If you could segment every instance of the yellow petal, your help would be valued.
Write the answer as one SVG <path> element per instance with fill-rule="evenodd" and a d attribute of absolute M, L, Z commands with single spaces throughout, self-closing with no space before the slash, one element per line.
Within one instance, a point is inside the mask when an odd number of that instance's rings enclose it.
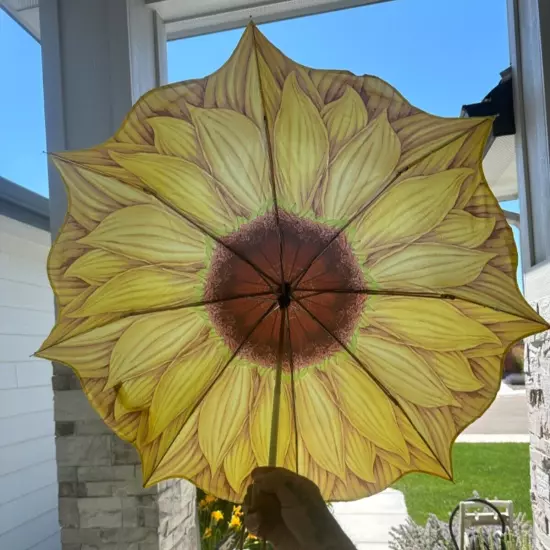
<path fill-rule="evenodd" d="M 503 323 L 494 324 L 489 327 L 500 339 L 505 345 L 507 345 L 527 337 L 528 336 L 541 332 L 541 325 L 532 321 L 520 319 L 516 319 L 516 320 Z"/>
<path fill-rule="evenodd" d="M 236 112 L 223 109 L 213 110 L 194 108 L 190 111 L 207 162 L 212 174 L 221 184 L 244 216 L 248 217 L 270 203 L 272 191 L 268 174 L 267 156 L 264 137 L 259 129 L 251 120 Z"/>
<path fill-rule="evenodd" d="M 346 87 L 344 94 L 338 99 L 325 106 L 321 114 L 327 128 L 331 152 L 332 157 L 354 136 L 368 124 L 368 114 L 364 102 L 358 93 L 352 87 Z"/>
<path fill-rule="evenodd" d="M 410 245 L 381 259 L 374 265 L 369 267 L 369 274 L 381 289 L 404 290 L 449 288 L 463 286 L 475 280 L 487 264 L 496 255 L 485 252 L 455 246 L 436 243 L 420 243 Z"/>
<path fill-rule="evenodd" d="M 136 377 L 170 363 L 191 350 L 201 345 L 209 335 L 209 327 L 205 325 L 203 318 L 192 309 L 177 310 L 145 315 L 139 319 L 123 333 L 113 349 L 110 368 L 109 383 L 111 387 L 123 381 Z"/>
<path fill-rule="evenodd" d="M 114 178 L 104 176 L 95 172 L 61 160 L 54 157 L 54 163 L 61 174 L 67 187 L 70 198 L 69 205 L 69 211 L 78 223 L 88 230 L 92 229 L 110 213 L 126 206 L 145 204 L 150 204 L 154 202 L 154 198 L 131 186 L 123 183 Z"/>
<path fill-rule="evenodd" d="M 357 233 L 362 236 L 361 240 L 355 245 L 357 249 L 368 250 L 385 246 L 409 242 L 430 231 L 445 218 L 456 202 L 461 185 L 472 171 L 468 169 L 454 169 L 430 175 L 412 178 L 404 180 L 389 188 L 361 217 L 357 224 Z"/>
<path fill-rule="evenodd" d="M 500 378 L 492 381 L 492 386 L 486 386 L 478 392 L 468 393 L 456 393 L 457 400 L 461 403 L 460 408 L 454 407 L 451 409 L 453 418 L 458 430 L 461 431 L 482 415 L 487 409 L 493 401 L 496 396 L 500 382 Z"/>
<path fill-rule="evenodd" d="M 278 195 L 282 205 L 300 212 L 309 207 L 314 194 L 327 167 L 328 159 L 328 144 L 327 131 L 316 106 L 299 85 L 296 72 L 292 72 L 286 80 L 282 95 L 281 106 L 275 124 L 273 145 L 274 149 L 274 158 L 278 188 Z"/>
<path fill-rule="evenodd" d="M 203 160 L 194 127 L 191 124 L 184 120 L 171 117 L 156 117 L 147 120 L 153 129 L 154 133 L 156 150 L 163 155 L 171 155 L 194 163 L 198 163 L 202 165 Z M 111 154 L 111 157 L 119 164 L 125 168 L 130 169 L 119 162 L 116 154 Z M 128 151 L 128 153 L 136 153 L 133 151 Z M 127 155 L 119 155 L 123 158 Z M 130 172 L 136 173 L 132 169 Z M 150 153 L 156 151 L 147 151 Z"/>
<path fill-rule="evenodd" d="M 459 118 L 447 119 L 423 113 L 418 113 L 398 119 L 392 124 L 401 142 L 402 155 L 397 169 L 401 170 L 410 166 L 464 135 L 468 133 L 477 126 L 485 122 L 485 119 L 471 118 Z M 487 136 L 480 136 L 480 140 L 485 140 Z"/>
<path fill-rule="evenodd" d="M 346 220 L 360 211 L 382 188 L 394 170 L 400 155 L 400 147 L 398 138 L 389 123 L 385 111 L 353 137 L 340 151 L 333 161 L 329 168 L 328 178 L 322 201 L 322 208 L 323 216 L 335 220 Z"/>
<path fill-rule="evenodd" d="M 386 395 L 365 371 L 360 368 L 350 357 L 341 356 L 331 362 L 327 370 L 334 382 L 338 395 L 342 413 L 361 435 L 378 446 L 403 455 L 408 454 L 405 442 L 398 427 L 391 403 Z"/>
<path fill-rule="evenodd" d="M 139 261 L 130 259 L 123 256 L 106 251 L 96 249 L 88 252 L 75 260 L 65 272 L 65 277 L 76 277 L 81 279 L 91 285 L 95 285 L 104 283 L 115 276 L 125 271 L 143 265 Z"/>
<path fill-rule="evenodd" d="M 349 471 L 344 481 L 337 479 L 335 483 L 331 500 L 336 502 L 341 501 L 359 500 L 377 492 L 373 484 L 365 482 L 350 472 Z"/>
<path fill-rule="evenodd" d="M 475 281 L 464 287 L 453 289 L 452 293 L 461 298 L 473 301 L 491 308 L 523 318 L 528 319 L 540 324 L 542 330 L 546 330 L 548 326 L 546 322 L 533 310 L 525 300 L 518 289 L 516 280 L 488 265 Z"/>
<path fill-rule="evenodd" d="M 405 460 L 400 456 L 382 449 L 376 449 L 376 455 L 382 462 L 386 462 L 401 471 L 407 472 L 410 468 L 410 460 Z"/>
<path fill-rule="evenodd" d="M 471 248 L 476 248 L 486 241 L 492 233 L 495 226 L 495 218 L 491 217 L 477 217 L 461 210 L 452 210 L 447 216 L 433 231 L 431 235 L 426 235 L 425 239 L 429 241 L 434 240 L 441 243 L 454 245 Z"/>
<path fill-rule="evenodd" d="M 339 411 L 333 402 L 333 398 L 323 383 L 319 378 L 316 371 L 296 381 L 296 408 L 299 431 L 303 438 L 308 451 L 316 462 L 323 468 L 341 478 L 345 477 L 345 463 L 342 418 Z"/>
<path fill-rule="evenodd" d="M 467 316 L 481 323 L 486 325 L 505 324 L 517 321 L 521 318 L 515 315 L 499 311 L 489 307 L 487 307 L 463 300 L 454 300 L 453 305 Z"/>
<path fill-rule="evenodd" d="M 451 462 L 451 443 L 455 438 L 457 431 L 452 415 L 448 407 L 432 408 L 429 409 L 417 407 L 400 399 L 399 402 L 402 408 L 406 413 L 415 430 L 421 435 L 429 446 L 430 451 L 435 456 L 447 473 L 452 473 Z"/>
<path fill-rule="evenodd" d="M 46 349 L 76 336 L 107 325 L 119 319 L 121 315 L 115 314 L 110 314 L 97 316 L 86 318 L 69 318 L 64 316 L 63 310 L 60 310 L 59 317 L 54 327 L 42 345 L 40 350 Z"/>
<path fill-rule="evenodd" d="M 287 469 L 305 477 L 309 477 L 309 471 L 312 460 L 310 455 L 300 434 L 295 432 L 293 426 L 293 432 L 290 441 L 287 454 L 285 458 L 284 467 Z"/>
<path fill-rule="evenodd" d="M 199 419 L 199 440 L 200 446 L 213 472 L 218 470 L 242 430 L 249 413 L 251 394 L 253 383 L 252 370 L 247 366 L 236 361 L 227 368 L 220 378 L 207 393 L 201 408 Z"/>
<path fill-rule="evenodd" d="M 317 87 L 311 78 L 309 69 L 301 65 L 294 64 L 293 71 L 295 73 L 298 84 L 313 103 L 320 113 L 324 104 L 318 89 Z"/>
<path fill-rule="evenodd" d="M 358 77 L 347 71 L 327 70 L 308 69 L 308 73 L 311 80 L 314 84 L 321 98 L 323 104 L 328 104 L 337 100 L 345 93 L 348 87 L 352 87 L 358 93 L 362 90 L 363 77 Z"/>
<path fill-rule="evenodd" d="M 108 313 L 138 313 L 188 305 L 199 302 L 203 296 L 200 281 L 197 275 L 173 271 L 153 266 L 146 266 L 125 272 L 113 278 L 93 292 L 83 305 L 70 315 L 74 317 L 83 317 Z"/>
<path fill-rule="evenodd" d="M 467 149 L 467 145 L 471 132 L 461 135 L 448 144 L 435 150 L 412 165 L 396 179 L 398 181 L 419 176 L 425 176 L 445 171 L 457 166 L 468 167 L 472 169 L 472 175 L 467 178 L 459 194 L 458 202 L 460 202 L 464 188 L 470 185 L 476 179 L 476 172 L 479 162 L 479 155 L 476 156 L 473 163 L 464 161 L 462 152 Z M 462 161 L 455 160 L 461 157 Z M 455 209 L 460 207 L 455 205 Z"/>
<path fill-rule="evenodd" d="M 178 432 L 169 446 L 164 445 L 165 450 L 159 449 L 158 456 L 155 457 L 157 464 L 153 471 L 148 476 L 144 468 L 144 479 L 147 480 L 146 485 L 148 487 L 167 479 L 178 477 L 182 477 L 186 479 L 192 479 L 208 465 L 199 446 L 197 433 L 197 420 L 198 416 L 196 413 L 195 418 L 191 417 Z"/>
<path fill-rule="evenodd" d="M 398 425 L 401 432 L 408 445 L 408 448 L 417 449 L 433 458 L 437 463 L 437 460 L 434 454 L 430 449 L 426 441 L 413 424 L 404 410 L 397 405 L 394 405 L 394 411 Z"/>
<path fill-rule="evenodd" d="M 400 339 L 406 344 L 435 351 L 459 351 L 485 344 L 492 344 L 497 348 L 501 347 L 500 340 L 488 329 L 483 325 L 469 318 L 444 300 L 403 297 L 384 296 L 370 301 L 372 307 L 364 313 L 363 321 L 380 327 L 395 337 Z"/>
<path fill-rule="evenodd" d="M 377 481 L 376 486 L 380 489 L 390 486 L 401 476 L 402 472 L 396 467 L 394 465 L 378 456 L 375 462 L 374 469 L 375 474 Z"/>
<path fill-rule="evenodd" d="M 151 403 L 153 395 L 162 373 L 162 368 L 147 375 L 140 376 L 124 381 L 119 388 L 117 396 L 127 410 L 132 411 L 147 408 Z"/>
<path fill-rule="evenodd" d="M 229 109 L 239 112 L 253 120 L 260 128 L 263 122 L 263 114 L 258 67 L 254 45 L 254 29 L 247 27 L 236 49 L 223 67 L 207 78 L 204 100 L 204 107 L 209 108 L 216 108 Z"/>
<path fill-rule="evenodd" d="M 333 492 L 334 486 L 338 478 L 334 475 L 321 467 L 312 459 L 310 459 L 310 463 L 308 469 L 308 477 L 319 489 L 324 500 L 329 501 Z"/>
<path fill-rule="evenodd" d="M 375 480 L 373 468 L 376 456 L 375 449 L 371 442 L 360 435 L 358 431 L 350 424 L 346 424 L 345 429 L 345 437 L 346 463 L 352 472 L 365 481 L 374 482 Z"/>
<path fill-rule="evenodd" d="M 116 422 L 120 422 L 123 418 L 125 416 L 134 412 L 127 408 L 122 401 L 120 394 L 118 393 L 114 404 L 113 413 L 114 418 Z"/>
<path fill-rule="evenodd" d="M 415 448 L 411 448 L 411 463 L 409 469 L 412 470 L 424 472 L 437 475 L 442 478 L 450 480 L 449 473 L 445 471 L 439 462 L 430 454 L 424 453 Z"/>
<path fill-rule="evenodd" d="M 257 27 L 254 27 L 254 38 L 256 51 L 265 62 L 265 66 L 269 69 L 274 79 L 279 85 L 282 88 L 288 73 L 296 67 L 295 63 L 287 57 L 277 48 L 259 31 Z"/>
<path fill-rule="evenodd" d="M 243 482 L 247 479 L 254 468 L 257 464 L 252 449 L 250 440 L 248 436 L 248 430 L 246 426 L 241 432 L 225 458 L 224 463 L 224 468 L 225 474 L 229 483 L 236 493 L 241 493 L 243 489 Z"/>
<path fill-rule="evenodd" d="M 452 404 L 456 404 L 452 394 L 426 361 L 410 347 L 402 345 L 362 333 L 357 339 L 357 356 L 378 381 L 393 395 L 398 395 L 415 404 L 427 407 L 434 407 Z"/>
<path fill-rule="evenodd" d="M 496 219 L 494 230 L 487 240 L 479 248 L 499 255 L 491 263 L 491 265 L 515 280 L 517 273 L 517 262 L 518 258 L 512 230 L 507 222 L 499 205 L 485 180 L 484 180 L 481 174 L 478 179 L 477 186 L 466 206 L 468 212 L 475 216 L 490 216 Z"/>
<path fill-rule="evenodd" d="M 71 151 L 65 151 L 56 155 L 62 160 L 108 177 L 112 177 L 122 183 L 127 183 L 134 187 L 141 187 L 139 179 L 122 168 L 116 165 L 115 161 L 110 157 L 110 152 L 121 152 L 125 153 L 134 152 L 156 152 L 155 147 L 149 144 L 143 145 L 123 143 L 110 140 L 90 149 Z"/>
<path fill-rule="evenodd" d="M 129 257 L 153 263 L 165 263 L 184 266 L 194 270 L 202 268 L 204 264 L 205 248 L 205 236 L 180 217 L 158 206 L 146 205 L 125 208 L 117 211 L 105 218 L 94 231 L 80 241 L 85 244 Z"/>
<path fill-rule="evenodd" d="M 388 111 L 389 119 L 391 121 L 399 119 L 413 112 L 419 112 L 409 104 L 401 94 L 386 82 L 379 78 L 370 76 L 358 77 L 362 84 L 362 90 L 367 98 L 367 105 L 369 112 L 374 113 L 374 116 L 384 111 Z"/>
<path fill-rule="evenodd" d="M 250 429 L 250 440 L 258 465 L 267 467 L 269 460 L 269 455 L 273 409 L 275 378 L 274 372 L 269 372 L 261 377 L 260 386 L 258 390 L 252 411 Z M 286 385 L 282 385 L 279 418 L 279 430 L 277 442 L 277 465 L 283 465 L 288 449 L 292 430 L 290 402 Z"/>
<path fill-rule="evenodd" d="M 201 226 L 216 234 L 224 234 L 230 230 L 234 221 L 226 208 L 220 193 L 219 186 L 208 173 L 195 164 L 179 158 L 164 155 L 144 154 L 137 154 L 131 155 L 118 155 L 114 156 L 118 163 L 141 178 L 144 183 L 179 213 Z"/>
<path fill-rule="evenodd" d="M 433 353 L 427 350 L 418 349 L 418 352 L 427 362 L 438 375 L 447 387 L 455 391 L 469 392 L 478 390 L 483 387 L 483 383 L 475 377 L 468 360 L 462 352 Z"/>
<path fill-rule="evenodd" d="M 244 495 L 235 493 L 229 485 L 222 469 L 221 469 L 213 473 L 208 465 L 205 469 L 194 477 L 193 483 L 203 490 L 207 494 L 211 495 L 219 499 L 230 502 L 235 504 L 243 502 Z"/>
<path fill-rule="evenodd" d="M 193 348 L 173 362 L 163 375 L 157 387 L 149 412 L 148 441 L 157 438 L 175 418 L 181 415 L 186 419 L 193 413 L 195 409 L 204 398 L 210 387 L 217 379 L 230 357 L 230 353 L 223 344 L 216 339 L 211 338 L 198 347 Z M 220 384 L 215 384 L 219 392 Z"/>
<path fill-rule="evenodd" d="M 85 289 L 87 285 L 78 279 L 74 278 L 65 277 L 65 272 L 70 263 L 75 260 L 80 256 L 86 253 L 87 247 L 81 243 L 77 242 L 88 232 L 71 217 L 73 216 L 68 216 L 60 232 L 53 245 L 48 258 L 47 267 L 48 276 L 55 294 L 57 306 L 61 308 L 71 301 Z"/>
<path fill-rule="evenodd" d="M 501 356 L 487 356 L 483 357 L 470 358 L 472 367 L 476 375 L 483 383 L 486 387 L 491 388 L 498 387 L 500 384 L 503 359 Z"/>
<path fill-rule="evenodd" d="M 70 366 L 87 377 L 92 377 L 93 372 L 97 370 L 103 372 L 109 365 L 113 348 L 116 341 L 136 319 L 122 319 L 73 337 L 49 347 L 42 347 L 37 356 L 62 363 Z"/>
<path fill-rule="evenodd" d="M 275 78 L 270 68 L 267 64 L 263 56 L 256 53 L 259 67 L 259 74 L 261 85 L 261 92 L 266 116 L 269 129 L 272 131 L 274 127 L 276 116 L 280 106 L 282 92 L 282 88 Z"/>

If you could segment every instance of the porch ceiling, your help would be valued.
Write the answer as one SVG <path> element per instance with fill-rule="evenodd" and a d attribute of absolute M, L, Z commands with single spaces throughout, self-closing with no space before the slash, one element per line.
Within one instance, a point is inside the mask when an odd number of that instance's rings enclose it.
<path fill-rule="evenodd" d="M 496 197 L 500 201 L 516 200 L 518 197 L 518 185 L 516 160 L 515 139 L 514 135 L 496 137 L 490 145 L 485 154 L 483 161 L 483 167 L 485 176 L 488 183 Z"/>
<path fill-rule="evenodd" d="M 378 3 L 389 0 L 145 0 L 146 4 L 157 11 L 166 24 L 167 38 L 171 40 L 245 26 L 251 18 L 257 23 L 262 23 L 348 8 L 362 5 Z M 0 0 L 0 5 L 36 39 L 40 41 L 39 12 L 39 0 Z"/>

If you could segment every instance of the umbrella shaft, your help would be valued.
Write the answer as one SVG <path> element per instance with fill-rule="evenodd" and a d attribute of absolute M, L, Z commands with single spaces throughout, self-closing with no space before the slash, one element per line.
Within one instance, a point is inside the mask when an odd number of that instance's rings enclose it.
<path fill-rule="evenodd" d="M 276 378 L 274 391 L 273 406 L 270 440 L 269 459 L 269 466 L 275 467 L 277 460 L 277 449 L 278 441 L 279 423 L 280 409 L 281 393 L 282 365 L 278 367 L 276 374 Z"/>

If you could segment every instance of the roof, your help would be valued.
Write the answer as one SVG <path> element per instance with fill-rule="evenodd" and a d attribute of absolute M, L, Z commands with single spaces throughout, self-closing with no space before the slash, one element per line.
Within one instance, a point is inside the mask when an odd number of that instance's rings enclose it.
<path fill-rule="evenodd" d="M 47 231 L 50 231 L 49 204 L 49 200 L 0 176 L 0 215 L 5 216 Z"/>
<path fill-rule="evenodd" d="M 161 19 L 165 22 L 167 37 L 170 40 L 243 27 L 252 19 L 258 24 L 354 7 L 389 0 L 145 0 L 145 3 L 158 12 Z M 40 42 L 39 0 L 0 0 L 0 6 L 34 37 Z"/>

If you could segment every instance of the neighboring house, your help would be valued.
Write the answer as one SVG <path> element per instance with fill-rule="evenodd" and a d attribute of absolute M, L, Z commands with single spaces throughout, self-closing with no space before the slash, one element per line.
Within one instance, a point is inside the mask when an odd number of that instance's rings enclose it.
<path fill-rule="evenodd" d="M 0 177 L 0 454 L 0 550 L 57 550 L 61 549 L 58 516 L 58 489 L 56 469 L 53 411 L 52 367 L 48 361 L 31 358 L 34 352 L 48 333 L 54 321 L 54 304 L 46 273 L 46 261 L 50 243 L 48 200 Z"/>

